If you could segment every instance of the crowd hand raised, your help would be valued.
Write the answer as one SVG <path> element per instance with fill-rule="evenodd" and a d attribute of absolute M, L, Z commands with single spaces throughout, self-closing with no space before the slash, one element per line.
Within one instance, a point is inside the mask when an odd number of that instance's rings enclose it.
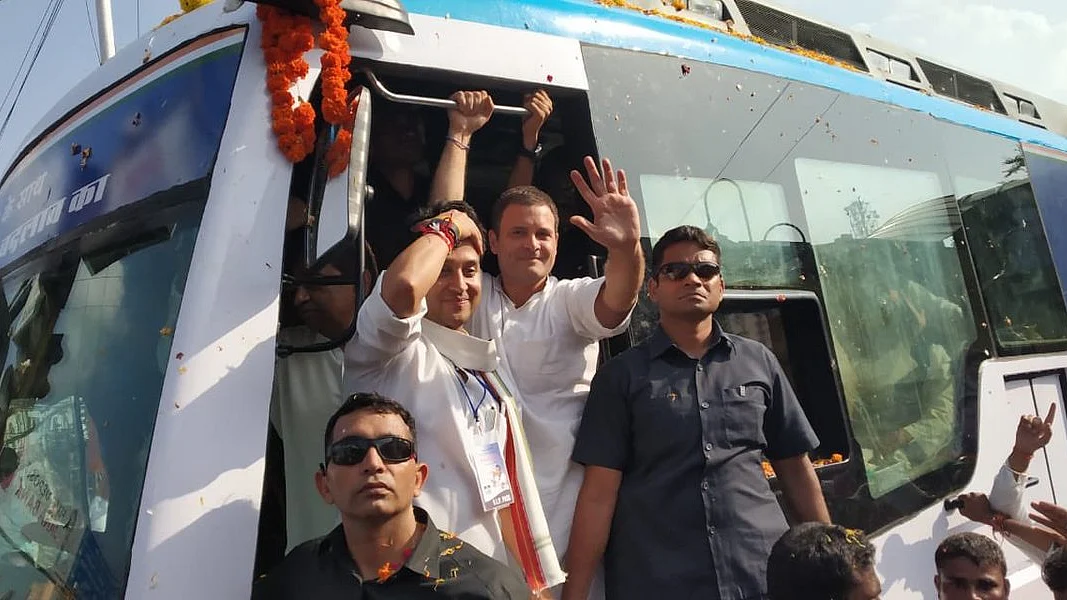
<path fill-rule="evenodd" d="M 581 216 L 570 217 L 570 222 L 583 231 L 593 240 L 610 250 L 617 249 L 630 249 L 637 245 L 640 235 L 640 222 L 636 203 L 629 195 L 627 181 L 624 170 L 613 171 L 610 161 L 605 157 L 602 162 L 603 172 L 599 172 L 595 160 L 588 156 L 583 160 L 589 182 L 576 170 L 571 170 L 571 179 L 579 193 L 591 209 L 593 217 L 592 222 Z"/>
<path fill-rule="evenodd" d="M 1056 403 L 1052 403 L 1045 418 L 1031 415 L 1021 417 L 1016 431 L 1015 448 L 1020 451 L 1030 455 L 1041 449 L 1050 441 L 1052 434 L 1052 426 L 1056 413 Z"/>
<path fill-rule="evenodd" d="M 487 91 L 457 91 L 449 98 L 457 104 L 448 111 L 449 123 L 449 132 L 454 135 L 469 136 L 479 130 L 490 118 L 494 109 L 494 102 Z"/>
<path fill-rule="evenodd" d="M 1057 534 L 1061 537 L 1060 544 L 1067 540 L 1067 509 L 1066 509 L 1055 504 L 1043 501 L 1031 502 L 1031 507 L 1035 512 L 1031 512 L 1030 517 L 1032 520 L 1046 527 Z"/>
<path fill-rule="evenodd" d="M 471 244 L 480 255 L 484 250 L 482 237 L 479 228 L 469 216 L 462 211 L 454 210 L 450 210 L 440 214 L 435 217 L 450 221 L 455 225 L 458 231 L 458 235 L 457 244 L 465 242 Z"/>
<path fill-rule="evenodd" d="M 527 114 L 522 123 L 523 144 L 528 150 L 533 151 L 538 143 L 541 128 L 552 113 L 553 103 L 547 92 L 542 89 L 524 96 L 523 107 L 527 110 Z"/>
<path fill-rule="evenodd" d="M 992 524 L 993 512 L 987 496 L 983 493 L 972 493 L 961 494 L 958 499 L 961 503 L 959 509 L 960 514 L 972 521 L 987 524 Z"/>

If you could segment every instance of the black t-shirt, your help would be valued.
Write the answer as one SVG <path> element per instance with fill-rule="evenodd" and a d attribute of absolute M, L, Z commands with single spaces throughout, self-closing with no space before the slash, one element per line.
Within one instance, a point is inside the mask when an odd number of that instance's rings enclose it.
<path fill-rule="evenodd" d="M 362 577 L 348 551 L 342 526 L 338 526 L 327 536 L 306 542 L 293 549 L 281 564 L 254 584 L 252 600 L 302 600 L 312 598 L 318 600 L 400 599 L 461 598 L 468 600 L 528 600 L 531 594 L 519 572 L 485 555 L 453 534 L 438 530 L 423 509 L 415 507 L 416 520 L 426 526 L 422 537 L 404 566 L 382 582 Z"/>
<path fill-rule="evenodd" d="M 405 198 L 395 190 L 384 175 L 372 170 L 368 175 L 368 183 L 374 188 L 374 196 L 367 204 L 365 210 L 366 238 L 372 249 L 380 269 L 385 269 L 412 241 L 411 227 L 414 223 L 420 210 L 427 204 L 430 188 L 430 182 L 428 178 L 416 176 L 414 192 L 410 198 Z"/>

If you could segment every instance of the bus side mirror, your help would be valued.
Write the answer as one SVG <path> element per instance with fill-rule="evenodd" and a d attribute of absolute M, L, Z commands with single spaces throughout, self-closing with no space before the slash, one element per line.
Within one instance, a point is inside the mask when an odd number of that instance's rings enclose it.
<path fill-rule="evenodd" d="M 371 193 L 367 185 L 368 154 L 371 120 L 371 96 L 367 89 L 362 87 L 355 93 L 358 98 L 358 104 L 353 116 L 352 129 L 352 140 L 347 170 L 343 173 L 327 180 L 316 220 L 312 229 L 312 264 L 316 263 L 329 251 L 340 244 L 346 244 L 354 248 L 360 248 L 359 235 L 362 224 L 364 206 Z"/>
<path fill-rule="evenodd" d="M 414 31 L 410 24 L 407 12 L 399 0 L 341 0 L 340 7 L 346 11 L 347 16 L 346 25 L 358 25 L 369 29 L 387 31 L 410 35 L 414 35 Z"/>

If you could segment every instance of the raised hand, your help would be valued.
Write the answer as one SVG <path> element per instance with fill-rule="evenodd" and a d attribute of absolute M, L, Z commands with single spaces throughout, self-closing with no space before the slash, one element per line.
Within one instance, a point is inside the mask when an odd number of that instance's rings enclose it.
<path fill-rule="evenodd" d="M 551 114 L 553 109 L 553 103 L 547 92 L 543 90 L 538 90 L 534 93 L 525 95 L 523 106 L 529 112 L 522 122 L 523 144 L 528 150 L 533 151 L 538 143 L 540 130 Z"/>
<path fill-rule="evenodd" d="M 581 216 L 572 216 L 569 221 L 583 231 L 594 241 L 604 246 L 610 251 L 614 249 L 631 249 L 638 243 L 640 235 L 640 221 L 636 204 L 629 194 L 625 173 L 621 170 L 614 172 L 609 160 L 605 157 L 602 162 L 603 171 L 599 173 L 596 162 L 589 155 L 583 159 L 589 182 L 576 170 L 571 170 L 571 179 L 579 193 L 590 207 L 593 215 L 592 222 Z"/>
<path fill-rule="evenodd" d="M 487 91 L 457 91 L 450 98 L 456 103 L 456 107 L 448 110 L 449 124 L 449 132 L 454 135 L 469 136 L 479 130 L 491 118 L 494 107 L 494 103 Z M 467 140 L 462 140 L 464 144 Z"/>
<path fill-rule="evenodd" d="M 1050 529 L 1063 537 L 1067 538 L 1067 509 L 1052 503 L 1041 501 L 1031 503 L 1032 509 L 1037 512 L 1031 512 L 1030 518 L 1034 521 Z"/>
<path fill-rule="evenodd" d="M 471 244 L 480 255 L 484 253 L 483 242 L 482 236 L 479 228 L 467 214 L 458 210 L 450 210 L 438 215 L 438 218 L 444 219 L 452 222 L 458 230 L 457 243 L 464 242 Z"/>
<path fill-rule="evenodd" d="M 992 524 L 993 512 L 987 496 L 981 493 L 966 493 L 958 497 L 961 502 L 959 510 L 961 515 L 973 521 L 986 524 Z"/>
<path fill-rule="evenodd" d="M 1052 434 L 1052 426 L 1056 413 L 1056 402 L 1050 405 L 1046 418 L 1030 415 L 1021 417 L 1016 430 L 1015 450 L 1031 455 L 1045 446 L 1050 441 Z"/>

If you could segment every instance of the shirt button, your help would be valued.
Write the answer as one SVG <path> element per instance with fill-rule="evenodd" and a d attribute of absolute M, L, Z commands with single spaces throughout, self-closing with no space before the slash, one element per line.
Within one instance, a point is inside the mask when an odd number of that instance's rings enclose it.
<path fill-rule="evenodd" d="M 713 525 L 708 527 L 708 532 L 709 536 L 715 536 L 716 534 L 716 529 Z"/>
<path fill-rule="evenodd" d="M 709 488 L 709 483 L 706 481 L 704 481 L 701 486 L 703 490 L 708 490 Z"/>
<path fill-rule="evenodd" d="M 713 447 L 711 443 L 706 443 L 704 447 L 705 451 L 709 452 L 711 451 Z"/>
<path fill-rule="evenodd" d="M 696 369 L 699 373 L 699 371 L 703 371 L 703 367 L 701 364 L 697 364 Z"/>
<path fill-rule="evenodd" d="M 705 401 L 700 403 L 700 407 L 703 409 L 705 409 L 709 408 L 710 404 L 709 403 Z"/>

